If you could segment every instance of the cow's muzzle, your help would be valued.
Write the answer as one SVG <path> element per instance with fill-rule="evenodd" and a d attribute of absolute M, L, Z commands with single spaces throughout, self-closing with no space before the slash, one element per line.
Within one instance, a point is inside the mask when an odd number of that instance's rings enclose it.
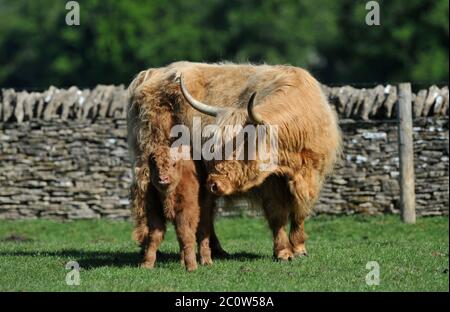
<path fill-rule="evenodd" d="M 212 193 L 216 195 L 227 195 L 230 193 L 231 189 L 230 187 L 227 187 L 228 184 L 222 181 L 213 179 L 209 179 L 206 184 L 208 190 Z"/>

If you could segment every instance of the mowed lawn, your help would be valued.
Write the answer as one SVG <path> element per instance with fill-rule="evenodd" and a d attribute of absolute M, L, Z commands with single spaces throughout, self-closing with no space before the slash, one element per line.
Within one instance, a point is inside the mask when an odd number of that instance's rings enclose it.
<path fill-rule="evenodd" d="M 405 225 L 400 222 L 397 215 L 370 217 L 356 216 L 334 217 L 319 216 L 311 218 L 307 223 L 309 257 L 301 258 L 288 262 L 273 261 L 271 236 L 264 218 L 221 218 L 217 220 L 217 231 L 224 247 L 231 254 L 231 258 L 216 260 L 212 266 L 200 267 L 196 272 L 186 273 L 178 261 L 178 247 L 172 225 L 160 250 L 163 254 L 156 268 L 152 270 L 138 268 L 139 249 L 131 240 L 131 222 L 106 220 L 61 222 L 43 220 L 21 221 L 0 221 L 0 291 L 7 291 L 449 291 L 449 230 L 448 217 L 419 218 L 416 225 Z M 64 265 L 71 260 L 77 261 L 81 267 L 79 286 L 66 286 L 65 278 L 68 271 Z M 377 261 L 380 269 L 380 285 L 366 285 L 366 274 L 370 272 L 365 265 L 370 261 Z"/>

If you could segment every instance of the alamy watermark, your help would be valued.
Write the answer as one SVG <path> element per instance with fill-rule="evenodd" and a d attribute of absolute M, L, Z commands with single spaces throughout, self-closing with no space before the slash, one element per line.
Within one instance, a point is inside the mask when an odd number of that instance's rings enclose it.
<path fill-rule="evenodd" d="M 65 9 L 70 11 L 66 13 L 65 20 L 65 21 L 68 26 L 79 26 L 80 24 L 80 6 L 78 2 L 76 1 L 68 1 L 65 6 Z"/>
<path fill-rule="evenodd" d="M 369 26 L 379 26 L 380 24 L 380 6 L 378 2 L 376 1 L 368 1 L 365 6 L 365 9 L 369 11 L 366 15 L 365 20 L 366 24 Z"/>
<path fill-rule="evenodd" d="M 376 286 L 380 285 L 380 266 L 378 262 L 376 261 L 368 261 L 366 265 L 366 269 L 371 271 L 367 274 L 365 278 L 366 284 L 370 286 Z"/>
<path fill-rule="evenodd" d="M 76 286 L 80 285 L 80 267 L 77 261 L 70 261 L 66 264 L 65 268 L 68 270 L 72 270 L 66 274 L 65 280 L 67 285 L 72 286 Z"/>
<path fill-rule="evenodd" d="M 213 124 L 202 127 L 201 121 L 200 117 L 193 117 L 192 134 L 189 128 L 185 125 L 180 124 L 173 127 L 170 132 L 170 138 L 177 138 L 172 144 L 170 150 L 171 158 L 175 160 L 187 159 L 200 160 L 256 160 L 260 162 L 259 166 L 261 171 L 272 171 L 277 168 L 278 160 L 278 125 L 256 125 L 250 124 L 245 126 L 239 125 L 228 125 L 221 127 Z M 191 155 L 191 141 L 192 143 L 192 158 Z"/>

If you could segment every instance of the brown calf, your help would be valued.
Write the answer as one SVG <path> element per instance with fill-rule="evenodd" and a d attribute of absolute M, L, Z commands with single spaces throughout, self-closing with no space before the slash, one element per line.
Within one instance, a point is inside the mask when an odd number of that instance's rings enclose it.
<path fill-rule="evenodd" d="M 149 161 L 151 185 L 157 190 L 157 194 L 150 192 L 148 200 L 149 204 L 147 212 L 149 233 L 144 256 L 143 266 L 147 268 L 153 268 L 156 260 L 156 252 L 163 238 L 166 228 L 166 221 L 170 221 L 174 224 L 180 247 L 181 262 L 185 265 L 188 271 L 194 271 L 197 267 L 195 248 L 197 234 L 201 264 L 212 264 L 210 245 L 209 247 L 210 227 L 212 212 L 208 209 L 212 205 L 205 205 L 204 196 L 209 197 L 206 192 L 202 192 L 199 180 L 199 164 L 191 160 L 175 160 L 171 159 L 168 147 L 158 147 L 153 150 Z M 201 210 L 199 203 L 203 203 Z"/>

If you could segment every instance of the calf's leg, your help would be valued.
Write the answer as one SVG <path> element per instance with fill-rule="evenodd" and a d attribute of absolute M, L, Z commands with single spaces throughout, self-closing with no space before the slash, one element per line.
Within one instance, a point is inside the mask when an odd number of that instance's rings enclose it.
<path fill-rule="evenodd" d="M 197 269 L 197 265 L 195 249 L 196 241 L 196 231 L 198 226 L 200 213 L 200 208 L 192 202 L 188 201 L 181 203 L 181 211 L 177 212 L 174 222 L 175 228 L 181 251 L 181 259 L 185 266 L 188 272 Z"/>

